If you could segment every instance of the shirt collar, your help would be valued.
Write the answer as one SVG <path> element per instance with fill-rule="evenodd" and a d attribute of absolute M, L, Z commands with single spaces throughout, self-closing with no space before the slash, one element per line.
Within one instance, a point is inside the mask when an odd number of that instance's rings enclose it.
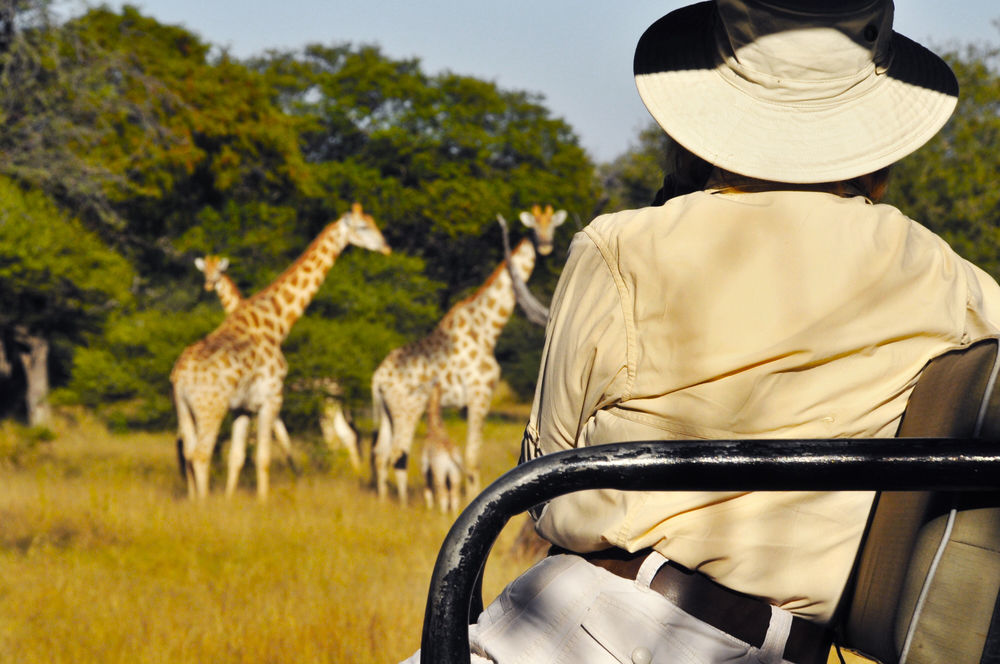
<path fill-rule="evenodd" d="M 752 193 L 771 191 L 814 191 L 832 194 L 847 198 L 858 196 L 863 198 L 869 204 L 874 204 L 859 188 L 850 182 L 836 183 L 808 183 L 800 184 L 769 181 L 736 174 L 716 168 L 711 173 L 705 186 L 705 191 L 711 194 L 729 194 Z"/>

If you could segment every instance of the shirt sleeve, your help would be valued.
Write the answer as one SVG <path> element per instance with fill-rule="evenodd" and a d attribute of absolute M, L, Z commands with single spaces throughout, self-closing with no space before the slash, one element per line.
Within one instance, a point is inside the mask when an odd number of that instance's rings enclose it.
<path fill-rule="evenodd" d="M 628 345 L 623 294 L 626 289 L 620 277 L 616 278 L 608 262 L 608 251 L 602 251 L 587 233 L 578 233 L 571 244 L 569 255 L 553 298 L 533 406 L 522 444 L 521 461 L 578 445 L 585 425 L 596 411 L 625 399 L 628 387 Z"/>
<path fill-rule="evenodd" d="M 1000 287 L 992 277 L 973 263 L 966 263 L 968 269 L 971 274 L 969 290 L 968 307 L 972 319 L 969 324 L 969 332 L 974 337 L 986 334 L 997 334 L 1000 329 Z"/>

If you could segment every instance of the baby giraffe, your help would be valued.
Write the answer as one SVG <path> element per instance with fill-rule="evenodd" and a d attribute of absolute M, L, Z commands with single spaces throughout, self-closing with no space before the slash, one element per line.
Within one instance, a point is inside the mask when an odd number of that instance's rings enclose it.
<path fill-rule="evenodd" d="M 435 495 L 441 512 L 453 512 L 459 510 L 459 490 L 462 479 L 461 457 L 457 447 L 447 434 L 441 416 L 441 386 L 435 381 L 430 393 L 427 410 L 428 429 L 421 460 L 421 472 L 425 479 L 424 497 L 428 508 L 433 508 Z"/>

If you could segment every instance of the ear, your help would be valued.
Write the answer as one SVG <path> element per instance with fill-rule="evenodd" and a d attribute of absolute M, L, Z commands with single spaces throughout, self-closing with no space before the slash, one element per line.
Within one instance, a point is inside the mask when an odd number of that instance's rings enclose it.
<path fill-rule="evenodd" d="M 528 228 L 535 229 L 537 224 L 535 217 L 531 213 L 526 211 L 522 211 L 519 216 L 522 224 Z"/>
<path fill-rule="evenodd" d="M 205 260 L 201 257 L 197 257 L 194 261 L 196 268 L 200 271 L 205 272 Z"/>
<path fill-rule="evenodd" d="M 551 226 L 553 229 L 559 226 L 566 220 L 567 216 L 567 210 L 557 210 L 553 215 L 551 219 Z"/>
<path fill-rule="evenodd" d="M 224 257 L 219 260 L 218 267 L 218 271 L 222 272 L 228 269 L 229 263 L 229 259 Z"/>

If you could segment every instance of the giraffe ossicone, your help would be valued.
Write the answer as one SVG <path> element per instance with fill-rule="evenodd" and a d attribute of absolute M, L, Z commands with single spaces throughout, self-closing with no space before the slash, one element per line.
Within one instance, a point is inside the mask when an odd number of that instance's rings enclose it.
<path fill-rule="evenodd" d="M 257 418 L 257 442 L 255 459 L 258 497 L 264 499 L 268 495 L 271 435 L 281 407 L 287 364 L 281 351 L 281 344 L 316 293 L 339 254 L 350 244 L 385 254 L 391 253 L 388 245 L 372 219 L 356 202 L 349 211 L 323 229 L 299 258 L 271 284 L 251 297 L 242 300 L 215 330 L 183 351 L 173 367 L 171 379 L 182 444 L 182 452 L 190 497 L 207 497 L 209 464 L 222 421 L 230 410 L 236 412 L 228 455 L 227 495 L 233 495 L 245 459 L 249 417 L 255 413 Z"/>
<path fill-rule="evenodd" d="M 480 482 L 479 460 L 483 426 L 500 374 L 500 367 L 494 356 L 495 343 L 516 306 L 511 272 L 526 282 L 533 272 L 537 250 L 544 255 L 552 251 L 554 231 L 567 218 L 564 210 L 554 211 L 551 205 L 542 208 L 538 205 L 520 215 L 521 222 L 533 231 L 533 239 L 524 237 L 511 254 L 509 260 L 502 261 L 475 294 L 454 305 L 427 336 L 390 352 L 375 371 L 372 380 L 373 414 L 378 433 L 372 450 L 377 494 L 383 498 L 387 496 L 389 467 L 393 466 L 398 496 L 404 504 L 407 499 L 407 465 L 417 423 L 424 412 L 433 384 L 440 385 L 442 406 L 466 408 L 467 430 L 464 459 L 465 487 L 469 496 L 478 493 Z"/>

